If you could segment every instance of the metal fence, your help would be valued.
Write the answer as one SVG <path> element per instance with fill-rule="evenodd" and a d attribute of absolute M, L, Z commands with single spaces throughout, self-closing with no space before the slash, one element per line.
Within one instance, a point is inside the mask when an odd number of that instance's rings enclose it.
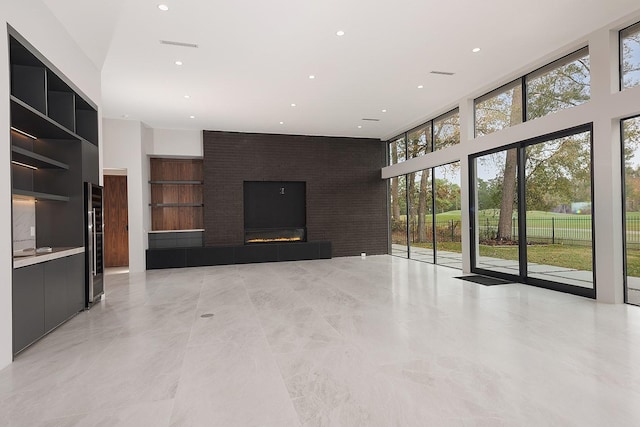
<path fill-rule="evenodd" d="M 592 237 L 592 222 L 590 217 L 577 217 L 561 218 L 551 217 L 549 218 L 528 218 L 526 222 L 526 238 L 529 243 L 565 244 L 582 245 L 591 245 Z M 479 221 L 479 232 L 480 240 L 492 240 L 497 237 L 498 225 L 498 219 L 492 219 L 487 218 Z M 518 221 L 515 217 L 512 222 L 512 239 L 516 241 L 519 237 L 518 232 Z"/>
<path fill-rule="evenodd" d="M 590 246 L 592 241 L 592 222 L 591 217 L 577 217 L 558 218 L 556 217 L 527 219 L 526 228 L 527 241 L 531 243 L 564 244 L 585 245 Z M 461 220 L 436 220 L 435 229 L 438 242 L 461 242 Z M 627 218 L 626 223 L 626 240 L 628 249 L 640 249 L 640 218 Z M 498 227 L 498 218 L 486 218 L 479 221 L 478 230 L 480 241 L 496 239 Z M 418 232 L 417 220 L 410 222 L 410 238 L 412 242 L 433 242 L 433 228 L 430 221 L 426 221 L 425 232 L 421 239 Z M 406 221 L 401 221 L 392 233 L 393 243 L 407 244 Z M 518 220 L 514 218 L 512 224 L 512 240 L 518 240 Z"/>

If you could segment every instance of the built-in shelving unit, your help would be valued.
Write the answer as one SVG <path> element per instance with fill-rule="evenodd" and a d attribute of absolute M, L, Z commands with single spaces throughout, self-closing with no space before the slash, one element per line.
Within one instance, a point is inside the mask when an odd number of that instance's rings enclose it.
<path fill-rule="evenodd" d="M 74 91 L 54 69 L 45 65 L 38 55 L 11 35 L 10 40 L 12 126 L 40 138 L 69 138 L 83 140 L 98 146 L 98 114 L 96 109 L 76 91 Z"/>
<path fill-rule="evenodd" d="M 150 179 L 151 191 L 152 231 L 203 229 L 203 164 L 201 159 L 150 158 L 151 174 Z"/>
<path fill-rule="evenodd" d="M 97 183 L 99 178 L 98 137 L 98 109 L 68 80 L 32 46 L 12 28 L 9 28 L 10 96 L 11 131 L 10 136 L 12 193 L 14 202 L 29 199 L 39 201 L 31 205 L 36 215 L 27 214 L 28 219 L 36 217 L 25 227 L 35 229 L 35 247 L 43 247 L 84 249 L 84 220 L 86 212 L 83 200 L 83 183 L 87 181 Z M 13 354 L 18 353 L 82 309 L 84 305 L 85 285 L 85 253 L 75 253 L 61 259 L 25 265 L 15 265 L 12 279 L 13 301 Z M 24 224 L 14 223 L 14 233 L 24 228 Z"/>

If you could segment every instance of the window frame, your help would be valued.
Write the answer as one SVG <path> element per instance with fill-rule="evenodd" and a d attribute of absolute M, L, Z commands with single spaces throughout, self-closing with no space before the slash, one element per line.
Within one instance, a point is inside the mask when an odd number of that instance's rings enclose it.
<path fill-rule="evenodd" d="M 619 88 L 620 92 L 630 88 L 640 86 L 640 84 L 633 86 L 628 87 L 624 87 L 624 77 L 623 73 L 624 59 L 623 44 L 623 40 L 629 33 L 631 34 L 640 33 L 640 21 L 639 21 L 618 31 L 618 52 L 619 56 L 618 61 L 619 80 L 618 78 Z M 620 121 L 630 119 L 635 117 L 629 117 Z M 623 34 L 626 32 L 628 34 Z"/>

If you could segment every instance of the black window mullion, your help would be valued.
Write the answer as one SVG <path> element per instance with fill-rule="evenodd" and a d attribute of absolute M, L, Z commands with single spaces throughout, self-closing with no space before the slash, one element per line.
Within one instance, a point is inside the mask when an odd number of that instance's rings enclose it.
<path fill-rule="evenodd" d="M 527 247 L 526 224 L 526 197 L 525 178 L 526 156 L 526 146 L 521 146 L 517 148 L 518 152 L 517 161 L 517 191 L 518 205 L 517 203 L 518 221 L 519 267 L 519 272 L 520 276 L 525 282 L 528 275 L 527 262 Z"/>
<path fill-rule="evenodd" d="M 407 251 L 407 256 L 408 260 L 411 256 L 410 245 L 410 215 L 409 192 L 409 183 L 408 179 L 409 175 L 407 173 L 405 176 L 405 190 L 406 222 L 406 229 Z"/>
<path fill-rule="evenodd" d="M 432 208 L 432 222 L 433 256 L 433 263 L 436 264 L 437 262 L 437 241 L 436 228 L 437 230 L 436 223 L 436 189 L 435 168 L 431 168 L 431 176 Z"/>
<path fill-rule="evenodd" d="M 522 113 L 522 123 L 526 122 L 527 120 L 527 99 L 528 95 L 527 90 L 527 84 L 526 86 L 527 80 L 525 75 L 521 79 L 521 93 L 522 93 L 521 97 L 522 107 L 521 109 Z"/>

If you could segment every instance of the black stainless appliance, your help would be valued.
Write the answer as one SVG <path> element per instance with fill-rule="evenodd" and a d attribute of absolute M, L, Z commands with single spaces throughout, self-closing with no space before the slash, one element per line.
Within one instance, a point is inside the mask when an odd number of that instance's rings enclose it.
<path fill-rule="evenodd" d="M 103 230 L 103 211 L 102 207 L 103 191 L 101 186 L 87 182 L 85 182 L 84 201 L 85 211 L 85 252 L 86 266 L 85 307 L 89 308 L 98 301 L 104 293 L 104 280 L 103 275 L 104 271 L 103 256 L 104 251 Z"/>

